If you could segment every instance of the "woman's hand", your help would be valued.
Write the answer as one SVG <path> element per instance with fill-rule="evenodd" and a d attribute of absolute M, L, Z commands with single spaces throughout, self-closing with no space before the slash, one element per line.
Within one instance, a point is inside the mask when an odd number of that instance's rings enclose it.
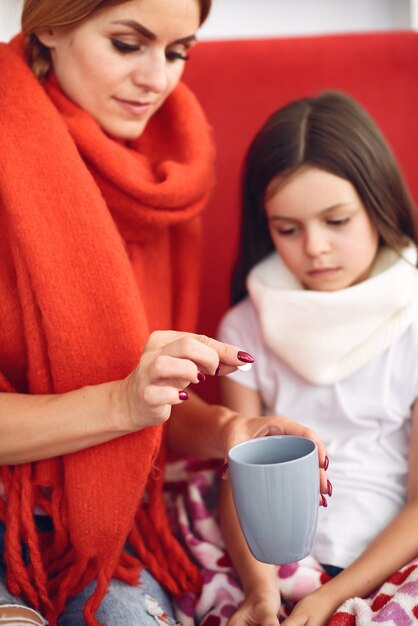
<path fill-rule="evenodd" d="M 249 593 L 242 604 L 228 621 L 226 626 L 278 626 L 279 622 L 278 615 L 280 607 L 280 595 L 278 590 L 274 589 L 265 589 L 259 592 Z"/>
<path fill-rule="evenodd" d="M 311 439 L 316 443 L 318 451 L 318 464 L 321 469 L 320 474 L 320 486 L 321 494 L 332 495 L 332 487 L 326 476 L 326 472 L 329 462 L 324 445 L 315 432 L 300 423 L 283 416 L 273 415 L 266 416 L 262 415 L 263 405 L 260 395 L 256 389 L 240 385 L 226 376 L 222 378 L 221 382 L 222 401 L 229 407 L 235 411 L 231 411 L 229 418 L 225 420 L 221 431 L 225 458 L 231 447 L 246 440 L 258 437 L 273 435 L 288 435 L 301 436 Z M 324 495 L 320 497 L 320 505 L 328 506 Z"/>
<path fill-rule="evenodd" d="M 222 373 L 227 373 L 252 358 L 237 347 L 219 342 L 206 336 L 172 331 L 155 331 L 149 337 L 137 366 L 121 384 L 122 393 L 125 394 L 130 422 L 134 430 L 163 423 L 170 417 L 172 406 L 179 404 L 188 399 L 188 394 L 185 390 L 191 384 L 202 382 L 206 375 L 216 375 L 222 368 Z"/>
<path fill-rule="evenodd" d="M 283 416 L 262 416 L 250 417 L 242 414 L 234 413 L 225 424 L 223 428 L 223 435 L 225 443 L 225 449 L 228 450 L 233 446 L 249 439 L 272 435 L 290 435 L 306 437 L 312 440 L 316 443 L 318 450 L 318 461 L 320 469 L 320 489 L 321 493 L 329 496 L 333 493 L 331 484 L 327 478 L 326 471 L 329 462 L 326 452 L 325 446 L 314 431 L 295 421 Z M 325 497 L 321 497 L 320 505 L 327 506 Z"/>

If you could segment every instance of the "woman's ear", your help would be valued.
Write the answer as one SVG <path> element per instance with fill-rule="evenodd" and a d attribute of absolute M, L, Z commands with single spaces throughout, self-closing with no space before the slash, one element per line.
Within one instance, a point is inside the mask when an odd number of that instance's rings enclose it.
<path fill-rule="evenodd" d="M 41 31 L 36 31 L 36 35 L 39 40 L 45 47 L 50 48 L 54 48 L 56 44 L 58 34 L 57 29 L 49 28 L 50 29 L 45 29 Z"/>

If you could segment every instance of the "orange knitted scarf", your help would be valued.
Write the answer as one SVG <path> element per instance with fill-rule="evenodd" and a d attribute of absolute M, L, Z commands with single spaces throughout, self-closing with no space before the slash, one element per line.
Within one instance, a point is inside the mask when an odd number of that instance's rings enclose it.
<path fill-rule="evenodd" d="M 32 394 L 57 393 L 124 377 L 135 367 L 149 332 L 162 323 L 175 328 L 191 329 L 195 321 L 198 297 L 200 229 L 198 216 L 207 199 L 212 182 L 213 150 L 205 118 L 193 94 L 180 84 L 150 122 L 141 138 L 126 147 L 106 136 L 91 117 L 69 100 L 60 90 L 53 78 L 42 88 L 26 65 L 21 36 L 9 44 L 0 46 L 0 212 L 5 216 L 17 291 L 11 295 L 0 284 L 0 299 L 13 297 L 23 326 L 18 348 L 25 354 L 27 380 L 17 389 L 8 381 L 7 371 L 0 372 L 0 391 L 24 391 Z M 162 498 L 163 460 L 162 429 L 154 427 L 60 458 L 0 469 L 6 499 L 0 499 L 0 518 L 6 523 L 5 552 L 9 590 L 22 595 L 54 625 L 67 600 L 96 578 L 96 591 L 84 609 L 85 621 L 91 626 L 98 624 L 94 616 L 112 576 L 136 584 L 142 564 L 172 593 L 199 589 L 200 576 L 170 532 Z M 38 504 L 53 518 L 54 531 L 46 534 L 35 529 L 33 513 Z M 21 543 L 27 544 L 31 556 L 29 565 L 22 558 Z M 139 558 L 122 551 L 128 537 Z M 8 341 L 7 330 L 1 341 Z"/>

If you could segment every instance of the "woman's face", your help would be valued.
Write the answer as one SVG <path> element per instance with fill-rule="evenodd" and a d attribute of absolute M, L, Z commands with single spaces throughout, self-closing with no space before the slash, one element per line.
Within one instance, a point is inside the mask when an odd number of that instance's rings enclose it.
<path fill-rule="evenodd" d="M 115 138 L 131 140 L 140 136 L 149 120 L 162 104 L 180 80 L 189 48 L 193 45 L 200 20 L 200 6 L 198 0 L 129 0 L 123 3 L 102 9 L 72 26 L 48 29 L 37 34 L 41 42 L 50 49 L 52 64 L 59 83 L 66 94 L 81 107 L 91 114 L 106 133 Z"/>
<path fill-rule="evenodd" d="M 306 288 L 318 291 L 333 291 L 345 288 L 360 282 L 368 277 L 379 246 L 379 235 L 353 185 L 348 181 L 326 171 L 312 167 L 303 167 L 280 186 L 280 180 L 273 179 L 267 190 L 265 208 L 271 236 L 276 249 L 286 266 Z"/>

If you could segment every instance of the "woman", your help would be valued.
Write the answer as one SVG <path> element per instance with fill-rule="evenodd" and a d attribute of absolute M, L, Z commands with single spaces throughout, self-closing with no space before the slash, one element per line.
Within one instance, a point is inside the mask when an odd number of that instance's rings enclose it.
<path fill-rule="evenodd" d="M 247 418 L 217 406 L 208 406 L 186 388 L 204 381 L 206 375 L 227 373 L 253 358 L 241 349 L 193 334 L 197 308 L 200 231 L 199 215 L 212 185 L 213 148 L 205 119 L 193 95 L 179 81 L 198 28 L 209 12 L 211 0 L 59 0 L 28 0 L 23 4 L 22 35 L 0 49 L 1 162 L 0 167 L 0 315 L 3 323 L 0 351 L 0 517 L 4 534 L 4 566 L 0 574 L 0 606 L 5 620 L 26 616 L 30 623 L 69 624 L 155 624 L 156 617 L 170 624 L 168 595 L 200 588 L 200 574 L 171 535 L 161 495 L 165 447 L 198 457 L 223 458 L 230 446 L 240 440 L 272 432 L 312 433 L 282 418 Z M 320 462 L 325 463 L 325 452 L 320 445 Z"/>

